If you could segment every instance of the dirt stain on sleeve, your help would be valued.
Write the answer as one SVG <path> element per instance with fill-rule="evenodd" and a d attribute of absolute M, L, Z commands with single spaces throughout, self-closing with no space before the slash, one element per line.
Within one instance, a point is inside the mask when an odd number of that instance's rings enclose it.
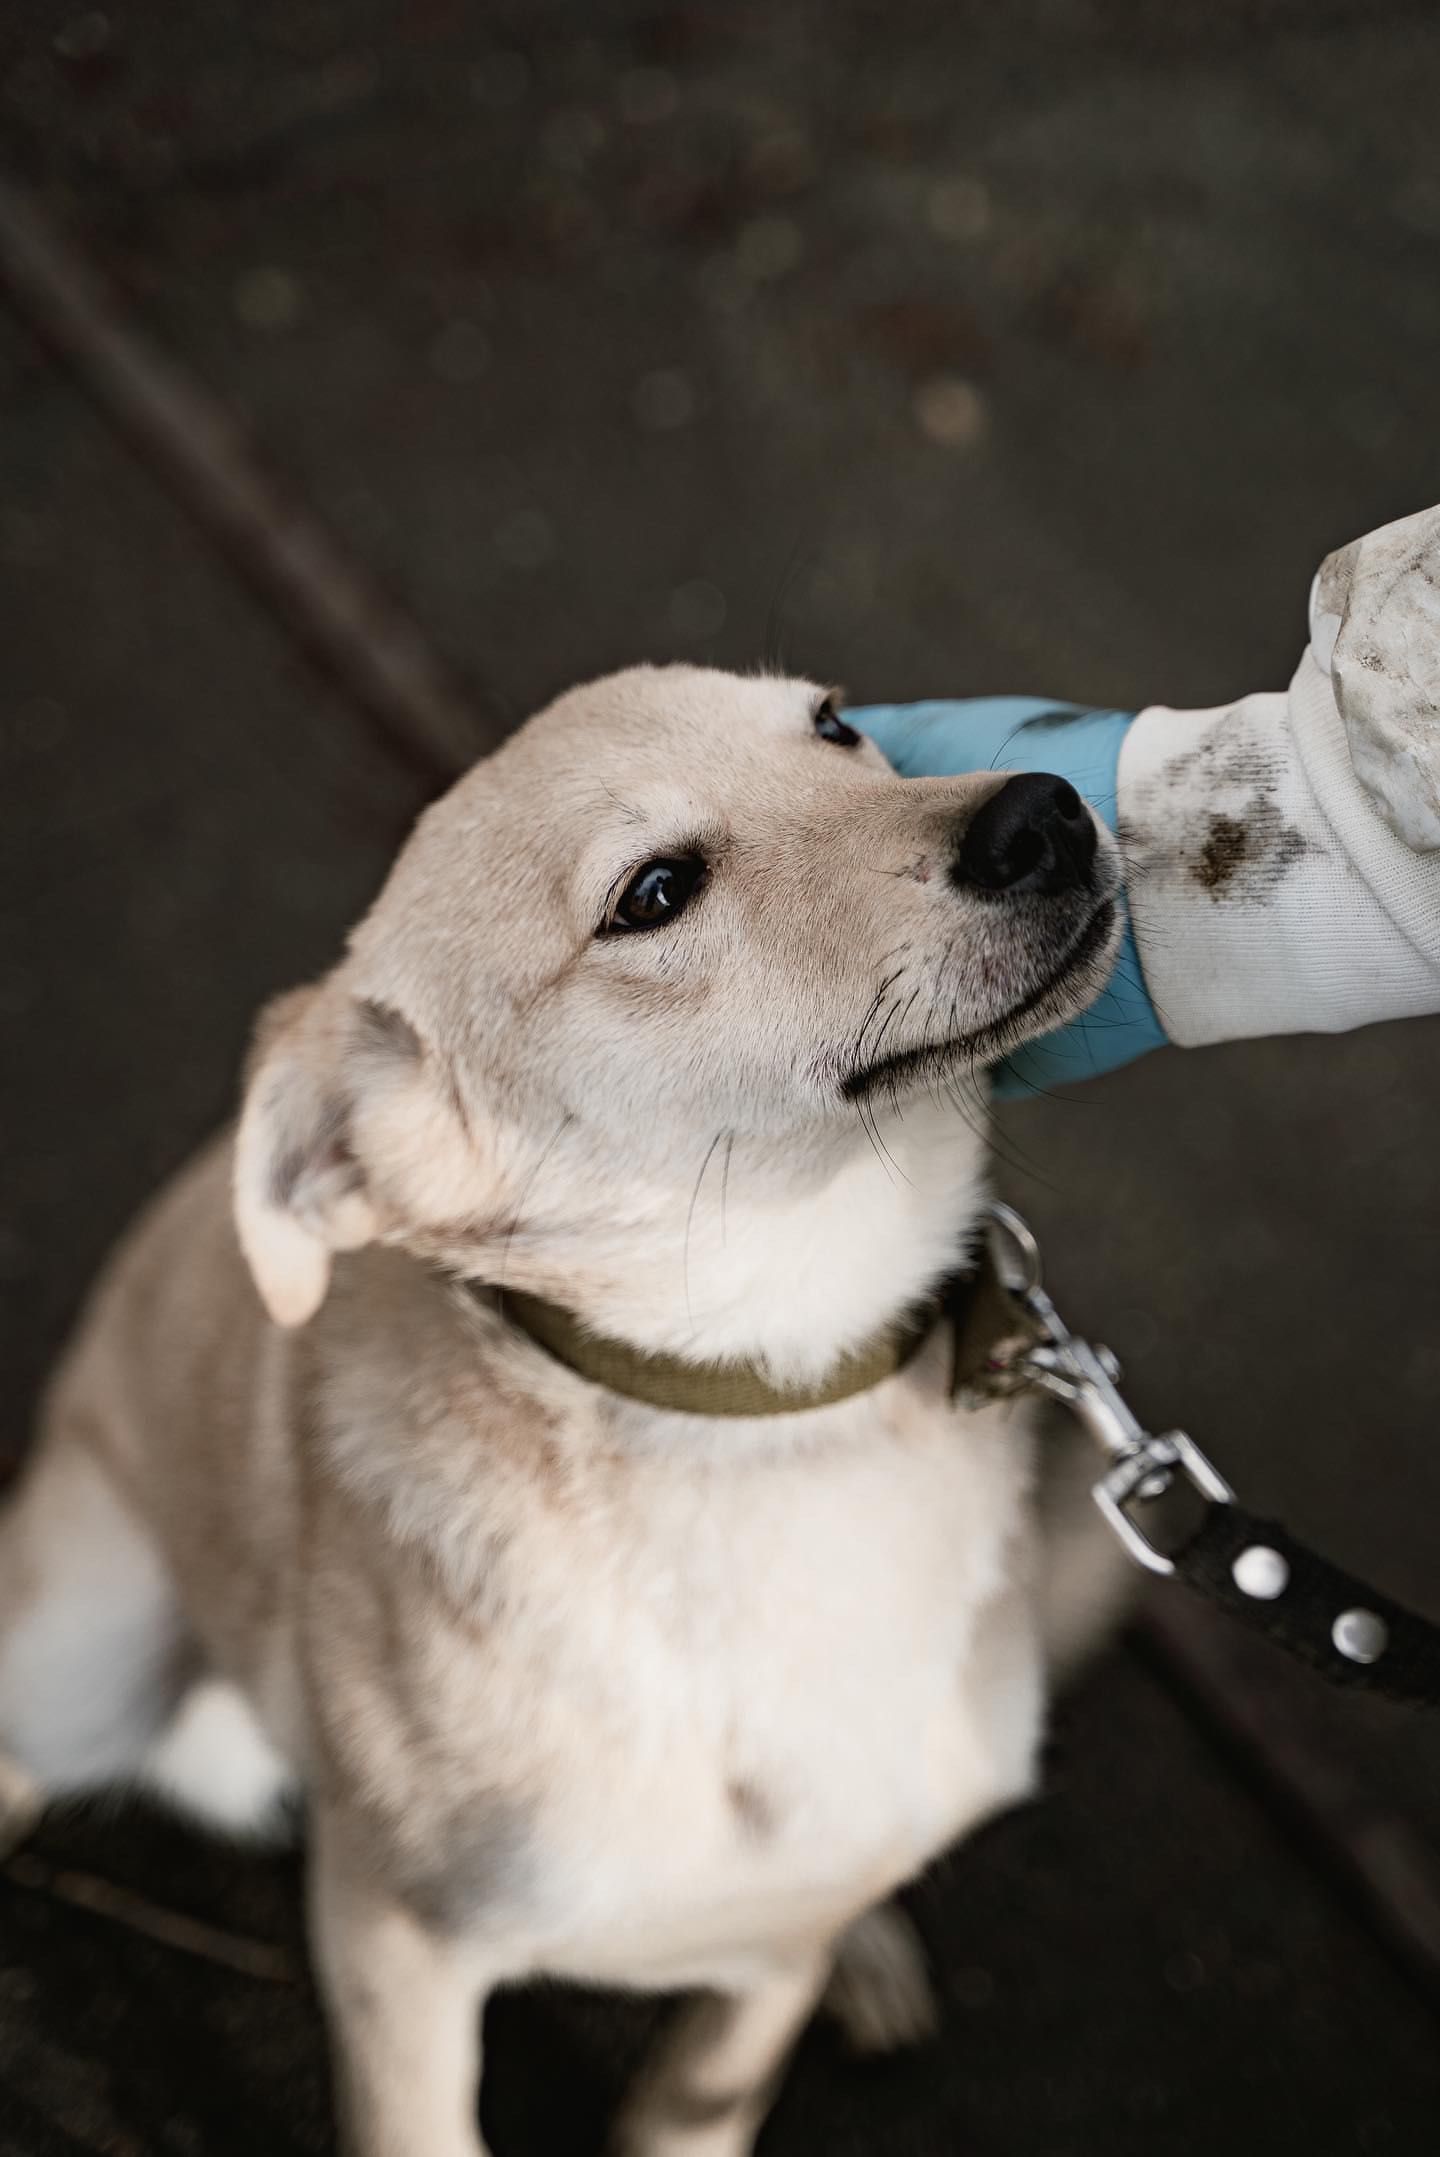
<path fill-rule="evenodd" d="M 1209 820 L 1209 829 L 1193 871 L 1195 881 L 1208 891 L 1216 892 L 1228 885 L 1246 860 L 1251 845 L 1246 826 L 1236 818 L 1222 814 L 1212 814 Z"/>
<path fill-rule="evenodd" d="M 1222 711 L 1200 738 L 1174 753 L 1133 786 L 1123 802 L 1119 833 L 1128 878 L 1136 887 L 1151 878 L 1177 891 L 1203 892 L 1213 906 L 1250 911 L 1271 905 L 1281 884 L 1307 855 L 1324 853 L 1323 841 L 1303 830 L 1288 813 L 1292 794 L 1285 741 L 1269 708 L 1277 700 L 1264 698 L 1265 711 L 1249 712 L 1244 704 Z"/>
<path fill-rule="evenodd" d="M 1259 791 L 1241 814 L 1210 811 L 1206 820 L 1204 836 L 1191 866 L 1192 879 L 1215 900 L 1233 898 L 1252 903 L 1263 903 L 1297 861 L 1309 850 L 1309 843 L 1298 829 L 1286 823 L 1265 793 Z"/>

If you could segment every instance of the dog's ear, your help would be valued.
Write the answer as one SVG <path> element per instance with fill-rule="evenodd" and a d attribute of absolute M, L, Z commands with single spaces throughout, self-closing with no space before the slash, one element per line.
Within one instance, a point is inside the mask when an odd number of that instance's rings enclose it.
<path fill-rule="evenodd" d="M 368 1095 L 409 1083 L 423 1058 L 419 1041 L 404 1020 L 384 1007 L 351 998 L 334 980 L 278 999 L 261 1016 L 250 1062 L 235 1151 L 234 1202 L 238 1237 L 264 1304 L 277 1323 L 294 1327 L 307 1321 L 324 1301 L 334 1252 L 360 1248 L 377 1234 L 377 1211 L 356 1131 Z"/>

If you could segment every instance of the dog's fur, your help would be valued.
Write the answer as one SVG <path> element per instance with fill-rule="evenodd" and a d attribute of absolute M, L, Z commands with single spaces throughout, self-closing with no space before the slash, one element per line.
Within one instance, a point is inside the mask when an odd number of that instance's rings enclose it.
<path fill-rule="evenodd" d="M 875 750 L 818 738 L 810 683 L 642 668 L 565 695 L 426 814 L 332 976 L 276 1004 L 260 1027 L 239 1127 L 166 1190 L 114 1258 L 55 1384 L 30 1468 L 0 1527 L 0 1801 L 15 1828 L 41 1797 L 145 1775 L 241 1827 L 293 1783 L 308 1799 L 314 1954 L 333 2029 L 345 2131 L 360 2157 L 474 2157 L 480 2002 L 495 1984 L 537 1973 L 709 1993 L 633 2100 L 621 2140 L 644 2157 L 743 2157 L 777 2074 L 854 1924 L 846 1973 L 870 2002 L 894 1978 L 893 1934 L 865 1916 L 961 1832 L 1033 1786 L 1049 1566 L 1038 1548 L 1025 1417 L 952 1407 L 939 1334 L 894 1378 L 830 1407 L 746 1421 L 664 1412 L 596 1390 L 506 1323 L 504 1288 L 527 1288 L 645 1351 L 758 1362 L 777 1380 L 810 1381 L 924 1294 L 955 1261 L 984 1195 L 974 1064 L 1071 1016 L 1102 979 L 1114 935 L 1115 865 L 1104 843 L 1087 888 L 1050 897 L 975 892 L 951 875 L 960 835 L 999 780 L 898 781 Z M 602 933 L 614 896 L 650 857 L 704 852 L 709 878 L 685 916 L 651 933 Z"/>

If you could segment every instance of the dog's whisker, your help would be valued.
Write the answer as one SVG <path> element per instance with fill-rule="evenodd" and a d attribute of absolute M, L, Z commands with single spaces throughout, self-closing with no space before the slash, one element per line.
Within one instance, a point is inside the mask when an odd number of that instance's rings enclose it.
<path fill-rule="evenodd" d="M 881 1046 L 887 1032 L 899 1009 L 899 996 L 889 999 L 884 1016 L 869 1052 L 871 1062 L 878 1061 Z"/>
<path fill-rule="evenodd" d="M 722 1165 L 720 1210 L 722 1246 L 727 1242 L 727 1215 L 729 1180 L 736 1135 L 733 1130 L 727 1134 L 725 1155 Z"/>
<path fill-rule="evenodd" d="M 903 1034 L 906 1021 L 921 993 L 921 989 L 917 986 L 900 1015 L 900 1032 Z"/>
<path fill-rule="evenodd" d="M 691 1236 L 702 1184 L 710 1162 L 725 1136 L 723 1128 L 716 1132 L 705 1152 L 691 1195 L 686 1220 L 682 1256 L 682 1270 L 687 1319 L 692 1337 L 696 1332 L 690 1289 L 690 1270 L 689 1265 Z"/>
<path fill-rule="evenodd" d="M 873 1127 L 867 1104 L 864 1100 L 856 1098 L 854 1105 L 858 1119 L 877 1160 L 884 1170 L 887 1177 L 893 1184 L 894 1176 L 887 1152 L 883 1151 L 877 1132 Z"/>
<path fill-rule="evenodd" d="M 603 778 L 600 783 L 603 791 L 621 811 L 627 821 L 633 824 L 643 824 L 645 820 L 644 813 L 633 805 L 625 801 Z"/>
<path fill-rule="evenodd" d="M 884 1135 L 880 1128 L 879 1120 L 872 1103 L 871 1108 L 872 1122 L 878 1142 L 887 1160 L 900 1180 L 910 1185 L 912 1181 L 896 1160 L 885 1140 Z"/>
<path fill-rule="evenodd" d="M 858 1064 L 861 1050 L 867 1031 L 877 1015 L 887 993 L 901 977 L 905 969 L 902 965 L 884 978 L 876 992 L 855 1039 L 852 1050 L 853 1061 Z"/>

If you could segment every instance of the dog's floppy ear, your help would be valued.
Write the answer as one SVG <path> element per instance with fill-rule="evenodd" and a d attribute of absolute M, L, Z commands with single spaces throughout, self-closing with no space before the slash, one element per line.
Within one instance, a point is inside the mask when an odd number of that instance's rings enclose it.
<path fill-rule="evenodd" d="M 354 1000 L 334 981 L 283 996 L 262 1014 L 251 1059 L 235 1151 L 234 1200 L 238 1237 L 264 1304 L 277 1324 L 294 1327 L 310 1319 L 325 1297 L 334 1252 L 359 1248 L 376 1236 L 378 1218 L 356 1143 L 356 1119 L 362 1093 L 375 1084 L 387 1066 L 413 1067 L 420 1057 L 419 1043 L 402 1018 L 378 1006 Z"/>

